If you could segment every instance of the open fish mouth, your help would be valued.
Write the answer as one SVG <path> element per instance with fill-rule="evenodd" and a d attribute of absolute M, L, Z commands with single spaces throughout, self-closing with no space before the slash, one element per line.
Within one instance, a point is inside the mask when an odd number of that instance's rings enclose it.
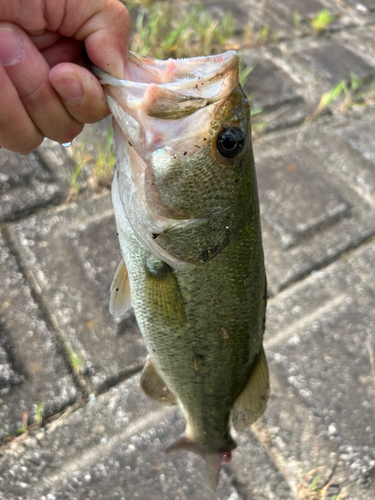
<path fill-rule="evenodd" d="M 114 78 L 98 68 L 94 68 L 94 73 L 99 79 L 102 85 L 109 85 L 113 87 L 120 87 L 136 100 L 144 97 L 149 88 L 150 84 L 155 84 L 166 91 L 178 92 L 186 96 L 215 101 L 227 97 L 238 85 L 238 64 L 239 60 L 237 52 L 232 50 L 218 55 L 175 60 L 171 59 L 163 61 L 130 52 L 129 59 L 124 71 L 125 79 Z"/>

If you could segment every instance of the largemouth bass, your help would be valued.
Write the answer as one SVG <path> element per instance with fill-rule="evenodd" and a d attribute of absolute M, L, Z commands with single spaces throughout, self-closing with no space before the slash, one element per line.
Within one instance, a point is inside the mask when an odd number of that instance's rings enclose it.
<path fill-rule="evenodd" d="M 267 297 L 257 189 L 250 129 L 250 106 L 238 80 L 239 61 L 236 52 L 230 51 L 220 55 L 180 60 L 161 61 L 130 53 L 125 80 L 118 80 L 98 70 L 114 120 L 117 165 L 112 188 L 113 203 L 123 260 L 118 267 L 111 289 L 110 310 L 116 316 L 122 315 L 132 306 L 150 356 L 141 377 L 141 386 L 148 395 L 166 405 L 180 404 L 186 419 L 186 432 L 168 451 L 182 448 L 198 453 L 206 460 L 209 482 L 214 490 L 218 481 L 221 465 L 228 462 L 236 445 L 229 431 L 230 416 L 235 429 L 241 430 L 255 421 L 265 410 L 269 390 L 268 369 L 262 345 Z"/>

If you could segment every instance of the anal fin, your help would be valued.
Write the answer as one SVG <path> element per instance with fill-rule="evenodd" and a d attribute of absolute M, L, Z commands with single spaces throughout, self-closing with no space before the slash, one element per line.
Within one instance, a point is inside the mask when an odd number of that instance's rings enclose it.
<path fill-rule="evenodd" d="M 114 317 L 118 317 L 124 315 L 131 307 L 131 294 L 130 289 L 129 278 L 126 266 L 122 259 L 116 271 L 110 290 L 110 304 L 109 306 L 110 312 Z"/>
<path fill-rule="evenodd" d="M 150 397 L 161 403 L 166 406 L 173 406 L 177 404 L 177 400 L 175 395 L 170 390 L 158 372 L 150 356 L 147 360 L 141 376 L 140 383 L 141 387 L 146 394 Z"/>
<path fill-rule="evenodd" d="M 249 426 L 261 416 L 265 409 L 267 404 L 269 393 L 269 375 L 267 363 L 263 347 L 252 369 L 248 380 L 244 388 L 237 398 L 232 409 L 232 421 L 233 425 L 236 430 L 242 430 Z"/>

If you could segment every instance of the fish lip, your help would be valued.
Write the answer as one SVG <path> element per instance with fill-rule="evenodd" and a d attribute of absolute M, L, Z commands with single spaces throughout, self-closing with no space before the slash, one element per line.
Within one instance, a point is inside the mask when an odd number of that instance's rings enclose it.
<path fill-rule="evenodd" d="M 214 80 L 230 80 L 226 86 L 228 91 L 223 94 L 229 94 L 234 88 L 238 86 L 238 73 L 239 57 L 236 51 L 230 50 L 221 54 L 209 56 L 203 56 L 186 59 L 176 59 L 160 60 L 130 52 L 128 67 L 137 67 L 150 76 L 155 75 L 155 76 L 166 77 L 167 73 L 166 67 L 170 64 L 176 68 L 176 76 L 170 75 L 170 78 L 174 78 L 174 81 L 164 82 L 145 82 L 126 79 L 118 79 L 113 77 L 97 67 L 92 67 L 92 71 L 98 78 L 101 84 L 115 87 L 119 87 L 133 91 L 146 91 L 149 86 L 156 83 L 160 87 L 173 91 L 183 92 L 185 90 L 197 89 L 198 92 L 202 93 L 201 86 Z M 179 67 L 184 68 L 191 68 L 190 74 L 186 73 L 187 78 L 179 77 Z M 131 68 L 125 71 L 131 76 Z M 220 90 L 220 98 L 224 97 Z"/>

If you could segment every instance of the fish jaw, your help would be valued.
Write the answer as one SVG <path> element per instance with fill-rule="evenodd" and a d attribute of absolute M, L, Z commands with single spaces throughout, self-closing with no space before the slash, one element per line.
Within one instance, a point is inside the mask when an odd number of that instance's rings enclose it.
<path fill-rule="evenodd" d="M 128 74 L 136 81 L 119 80 L 96 70 L 104 86 L 109 106 L 113 114 L 117 159 L 117 183 L 121 202 L 134 232 L 151 253 L 176 269 L 187 269 L 197 264 L 197 250 L 189 262 L 185 255 L 173 254 L 174 249 L 168 243 L 163 247 L 160 240 L 155 242 L 155 237 L 172 229 L 181 221 L 189 223 L 193 220 L 226 209 L 235 202 L 241 189 L 241 184 L 235 163 L 222 159 L 216 152 L 216 135 L 220 132 L 223 120 L 227 128 L 233 123 L 241 123 L 244 129 L 248 128 L 249 106 L 238 84 L 238 56 L 234 50 L 220 55 L 188 59 L 161 61 L 133 54 L 129 58 Z M 192 166 L 203 163 L 207 165 L 206 183 L 210 192 L 201 198 L 199 191 L 202 187 Z M 181 191 L 195 193 L 195 198 L 187 198 Z M 234 118 L 228 115 L 227 109 L 235 109 Z M 198 183 L 198 190 L 191 183 Z"/>
<path fill-rule="evenodd" d="M 189 128 L 191 122 L 184 120 L 182 124 L 178 119 L 183 118 L 210 104 L 225 100 L 239 85 L 238 74 L 238 54 L 234 51 L 229 51 L 219 55 L 176 60 L 160 61 L 152 58 L 130 53 L 127 74 L 131 80 L 119 80 L 94 67 L 94 70 L 105 90 L 109 106 L 113 115 L 126 137 L 135 148 L 141 149 L 143 156 L 174 142 L 180 143 L 183 135 L 186 148 L 187 137 L 180 132 Z M 202 132 L 202 123 L 207 122 L 207 115 L 203 114 L 195 125 L 195 133 L 198 127 Z M 173 130 L 169 121 L 173 119 Z"/>

